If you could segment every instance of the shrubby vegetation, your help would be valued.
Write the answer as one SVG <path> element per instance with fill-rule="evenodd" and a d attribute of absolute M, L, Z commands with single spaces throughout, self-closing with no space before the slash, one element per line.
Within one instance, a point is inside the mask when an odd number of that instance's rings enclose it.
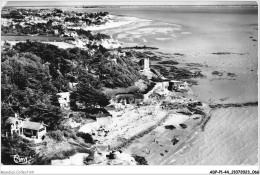
<path fill-rule="evenodd" d="M 119 87 L 127 87 L 133 85 L 136 80 L 140 78 L 138 71 L 139 66 L 130 60 L 124 57 L 117 57 L 117 63 L 111 60 L 115 56 L 104 49 L 100 51 L 101 46 L 97 46 L 95 54 L 91 56 L 86 50 L 82 50 L 78 48 L 74 48 L 65 50 L 49 44 L 45 44 L 38 42 L 27 41 L 24 43 L 18 43 L 12 49 L 2 52 L 1 62 L 2 66 L 1 82 L 2 108 L 2 123 L 7 117 L 12 116 L 15 112 L 20 114 L 21 117 L 29 117 L 34 121 L 44 121 L 48 126 L 47 130 L 56 130 L 60 122 L 62 115 L 57 98 L 57 93 L 69 91 L 68 82 L 78 82 L 76 90 L 71 95 L 72 108 L 78 101 L 87 109 L 107 106 L 109 98 L 100 90 L 104 87 L 114 88 Z"/>
<path fill-rule="evenodd" d="M 58 142 L 60 142 L 64 140 L 64 135 L 62 131 L 58 130 L 54 131 L 51 131 L 46 134 L 46 136 L 47 136 Z"/>
<path fill-rule="evenodd" d="M 22 138 L 15 133 L 14 132 L 14 136 L 11 138 L 7 138 L 9 139 L 2 137 L 1 140 L 1 163 L 3 163 L 6 165 L 14 164 L 13 158 L 12 155 L 14 155 L 19 154 L 17 155 L 24 157 L 22 156 L 29 157 L 31 154 L 31 156 L 35 156 L 32 154 L 35 152 L 30 146 L 30 141 L 27 140 Z"/>
<path fill-rule="evenodd" d="M 77 133 L 77 129 L 63 127 L 62 123 L 64 120 L 65 112 L 59 106 L 57 93 L 70 91 L 69 82 L 79 83 L 71 94 L 71 109 L 70 113 L 74 115 L 70 117 L 80 123 L 82 119 L 91 118 L 98 113 L 102 113 L 107 116 L 107 112 L 104 108 L 109 102 L 109 98 L 102 92 L 103 88 L 124 88 L 134 85 L 135 81 L 141 78 L 138 72 L 139 66 L 126 57 L 117 57 L 112 53 L 101 46 L 94 45 L 95 54 L 90 55 L 88 51 L 77 48 L 67 49 L 61 49 L 53 45 L 36 42 L 27 41 L 25 42 L 16 44 L 13 48 L 9 47 L 2 49 L 1 58 L 2 71 L 1 78 L 1 112 L 2 132 L 5 133 L 5 129 L 4 121 L 15 113 L 19 114 L 21 118 L 29 117 L 31 121 L 39 122 L 42 121 L 47 125 L 47 133 L 43 142 L 47 144 L 70 144 L 71 139 L 75 142 L 74 149 L 79 149 L 81 144 L 92 144 L 93 142 L 91 135 L 81 133 Z M 89 152 L 89 150 L 74 150 L 69 148 L 54 155 L 47 155 L 49 150 L 42 150 L 42 155 L 37 156 L 36 164 L 50 164 L 50 160 L 57 158 L 63 158 L 76 153 L 74 152 Z M 25 152 L 28 144 L 23 141 L 16 141 L 11 138 L 6 138 L 2 145 L 2 152 L 6 152 L 5 156 L 9 156 L 12 150 L 20 150 L 19 147 Z M 83 110 L 77 107 L 76 103 L 80 103 L 83 107 Z M 114 57 L 118 62 L 113 61 Z M 14 146 L 9 146 L 15 142 Z M 8 158 L 7 162 L 12 160 Z"/>

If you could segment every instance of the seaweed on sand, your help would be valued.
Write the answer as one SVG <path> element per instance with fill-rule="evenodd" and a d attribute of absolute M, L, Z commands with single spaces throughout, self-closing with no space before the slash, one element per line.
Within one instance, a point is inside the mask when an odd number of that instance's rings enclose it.
<path fill-rule="evenodd" d="M 177 128 L 173 125 L 167 125 L 166 124 L 165 129 L 169 129 L 172 130 Z"/>
<path fill-rule="evenodd" d="M 183 129 L 187 128 L 187 125 L 183 124 L 179 124 Z"/>
<path fill-rule="evenodd" d="M 140 156 L 134 154 L 133 156 L 132 154 L 132 156 L 135 160 L 137 163 L 137 165 L 148 165 L 147 161 L 144 157 Z"/>
<path fill-rule="evenodd" d="M 174 145 L 178 143 L 179 141 L 175 136 L 171 141 L 173 144 Z"/>

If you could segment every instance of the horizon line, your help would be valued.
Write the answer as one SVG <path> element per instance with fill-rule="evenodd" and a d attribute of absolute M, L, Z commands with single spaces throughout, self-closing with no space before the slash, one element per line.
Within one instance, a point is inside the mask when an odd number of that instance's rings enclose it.
<path fill-rule="evenodd" d="M 94 0 L 86 1 L 39 1 L 35 0 L 31 1 L 9 1 L 3 0 L 2 3 L 2 7 L 17 7 L 15 6 L 21 7 L 46 6 L 50 7 L 51 6 L 258 6 L 258 3 L 255 1 L 179 1 L 163 0 L 159 2 L 158 1 L 150 0 L 145 0 L 141 1 L 135 0 L 130 1 L 116 0 L 108 0 L 106 1 L 102 0 L 98 0 L 92 1 Z"/>

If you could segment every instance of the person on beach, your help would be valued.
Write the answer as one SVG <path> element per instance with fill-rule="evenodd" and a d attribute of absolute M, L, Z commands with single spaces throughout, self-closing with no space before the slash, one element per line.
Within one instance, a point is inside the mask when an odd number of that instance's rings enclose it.
<path fill-rule="evenodd" d="M 146 154 L 150 154 L 150 150 L 146 149 L 144 151 Z"/>

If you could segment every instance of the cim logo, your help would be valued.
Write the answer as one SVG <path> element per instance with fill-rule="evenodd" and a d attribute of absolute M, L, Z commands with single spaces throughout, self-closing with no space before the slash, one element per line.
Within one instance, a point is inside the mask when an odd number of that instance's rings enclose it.
<path fill-rule="evenodd" d="M 17 164 L 24 165 L 29 165 L 33 162 L 35 155 L 35 151 L 30 151 L 29 155 L 28 157 L 24 156 L 19 156 L 18 154 L 12 155 L 10 156 L 13 157 L 13 161 Z"/>

